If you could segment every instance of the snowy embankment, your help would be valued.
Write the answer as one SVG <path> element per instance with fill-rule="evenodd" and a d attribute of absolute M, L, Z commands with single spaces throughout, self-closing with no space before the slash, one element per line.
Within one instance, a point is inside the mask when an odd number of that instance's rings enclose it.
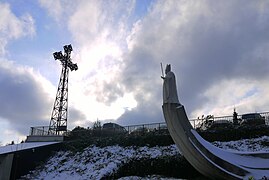
<path fill-rule="evenodd" d="M 92 146 L 85 148 L 83 152 L 73 153 L 69 151 L 65 152 L 62 151 L 57 153 L 47 161 L 45 165 L 25 176 L 27 178 L 32 179 L 96 179 L 100 179 L 105 176 L 109 175 L 117 171 L 118 168 L 125 163 L 131 160 L 138 160 L 144 158 L 154 159 L 163 156 L 172 156 L 180 153 L 175 145 L 163 147 L 129 147 L 111 146 L 100 148 L 101 147 Z"/>
<path fill-rule="evenodd" d="M 222 142 L 216 141 L 212 143 L 214 145 L 220 148 L 228 150 L 233 150 L 246 152 L 250 152 L 263 151 L 268 152 L 269 150 L 269 136 L 263 136 L 263 137 L 252 139 L 245 139 L 236 141 Z"/>
<path fill-rule="evenodd" d="M 52 157 L 42 166 L 23 177 L 29 179 L 42 179 L 46 180 L 53 179 L 100 179 L 108 176 L 116 172 L 123 164 L 127 163 L 132 160 L 138 160 L 144 158 L 152 159 L 156 158 L 179 155 L 180 153 L 175 144 L 170 146 L 160 147 L 129 147 L 111 146 L 100 148 L 101 147 L 92 146 L 85 148 L 83 152 L 79 152 L 75 153 L 69 151 L 63 152 L 65 151 L 58 152 Z M 227 142 L 213 142 L 214 145 L 224 149 L 236 150 L 241 151 L 269 151 L 269 136 L 265 136 L 260 138 L 255 139 L 243 140 Z"/>

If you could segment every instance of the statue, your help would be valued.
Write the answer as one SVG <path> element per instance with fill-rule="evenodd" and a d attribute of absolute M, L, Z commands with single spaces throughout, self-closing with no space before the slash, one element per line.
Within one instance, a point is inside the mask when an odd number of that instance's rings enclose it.
<path fill-rule="evenodd" d="M 176 83 L 176 79 L 174 74 L 171 70 L 171 65 L 169 64 L 166 65 L 165 73 L 165 77 L 163 76 L 160 77 L 164 80 L 163 85 L 163 102 L 164 104 L 167 103 L 179 104 L 180 105 L 178 98 L 177 91 Z"/>

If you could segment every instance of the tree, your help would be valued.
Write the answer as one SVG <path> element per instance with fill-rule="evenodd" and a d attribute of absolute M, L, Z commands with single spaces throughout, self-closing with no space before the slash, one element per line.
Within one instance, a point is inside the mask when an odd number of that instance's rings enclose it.
<path fill-rule="evenodd" d="M 92 129 L 95 130 L 101 130 L 101 121 L 100 121 L 97 119 L 93 124 L 93 125 Z"/>
<path fill-rule="evenodd" d="M 234 107 L 233 118 L 233 123 L 234 125 L 238 125 L 238 116 L 237 118 L 238 115 L 235 108 Z"/>

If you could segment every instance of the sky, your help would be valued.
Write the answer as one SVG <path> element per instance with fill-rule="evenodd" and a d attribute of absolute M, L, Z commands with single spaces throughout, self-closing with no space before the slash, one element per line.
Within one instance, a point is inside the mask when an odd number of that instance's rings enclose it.
<path fill-rule="evenodd" d="M 95 0 L 62 1 L 46 0 L 0 0 L 0 144 L 5 144 L 12 141 L 19 142 L 25 138 L 32 126 L 48 126 L 55 98 L 61 70 L 61 65 L 60 61 L 55 61 L 52 54 L 57 51 L 63 51 L 63 45 L 72 44 L 73 50 L 71 55 L 72 61 L 78 65 L 78 70 L 70 72 L 69 76 L 68 117 L 68 129 L 72 129 L 77 126 L 90 127 L 98 118 L 102 123 L 109 122 L 114 122 L 124 125 L 159 122 L 164 122 L 161 108 L 162 102 L 162 84 L 160 62 L 164 66 L 169 63 L 176 76 L 179 100 L 185 107 L 190 118 L 195 118 L 202 115 L 212 114 L 216 116 L 225 115 L 232 115 L 234 107 L 239 114 L 250 112 L 263 112 L 269 110 L 269 87 L 268 83 L 269 71 L 269 1 L 265 0 L 227 0 L 223 1 L 205 0 L 198 1 L 192 0 L 177 0 L 173 1 L 155 0 L 131 0 L 121 1 Z"/>

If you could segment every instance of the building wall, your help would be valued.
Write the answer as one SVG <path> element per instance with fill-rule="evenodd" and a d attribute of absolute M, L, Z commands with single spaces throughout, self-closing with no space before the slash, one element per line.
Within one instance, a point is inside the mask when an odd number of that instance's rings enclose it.
<path fill-rule="evenodd" d="M 9 180 L 11 175 L 12 164 L 14 156 L 14 154 L 12 153 L 10 154 L 4 154 L 0 155 L 0 180 Z"/>
<path fill-rule="evenodd" d="M 29 135 L 31 136 L 27 136 L 26 142 L 63 142 L 64 138 L 64 136 L 53 135 L 49 136 L 43 136 L 33 135 Z"/>
<path fill-rule="evenodd" d="M 49 156 L 53 154 L 54 151 L 58 151 L 62 145 L 59 143 L 55 144 L 37 147 L 25 150 L 20 151 L 16 151 L 14 154 L 13 162 L 11 172 L 11 180 L 20 178 L 21 176 L 26 174 L 31 170 L 32 170 L 37 166 L 46 161 Z"/>

